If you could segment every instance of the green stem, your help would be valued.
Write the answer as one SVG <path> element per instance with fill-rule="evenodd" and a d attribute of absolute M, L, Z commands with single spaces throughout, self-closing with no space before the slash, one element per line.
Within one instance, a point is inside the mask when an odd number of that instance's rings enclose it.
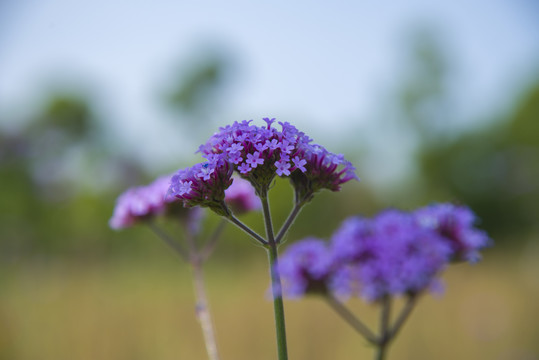
<path fill-rule="evenodd" d="M 278 245 L 282 240 L 284 236 L 299 213 L 301 209 L 305 203 L 303 202 L 297 202 L 284 223 L 278 233 L 275 239 L 275 241 Z"/>
<path fill-rule="evenodd" d="M 225 219 L 221 219 L 221 220 L 212 234 L 210 238 L 203 247 L 200 252 L 201 261 L 206 261 L 209 256 L 211 255 L 214 250 L 218 240 L 226 224 L 226 220 Z"/>
<path fill-rule="evenodd" d="M 192 268 L 192 272 L 196 306 L 195 305 L 196 315 L 202 331 L 205 345 L 209 360 L 219 360 L 219 358 L 212 320 L 211 314 L 209 309 L 205 286 L 202 266 L 207 257 L 204 256 L 203 251 L 199 251 L 197 248 L 196 239 L 195 240 L 196 234 L 190 231 L 190 227 L 184 225 L 184 230 L 189 252 L 189 262 Z M 219 233 L 214 233 L 214 238 L 209 240 L 214 242 L 217 240 Z"/>
<path fill-rule="evenodd" d="M 277 246 L 274 244 L 267 247 L 270 270 L 272 289 L 276 334 L 278 353 L 278 360 L 288 360 L 287 350 L 286 332 L 283 300 L 281 294 L 281 285 L 280 276 L 277 270 L 278 262 L 278 257 Z"/>
<path fill-rule="evenodd" d="M 265 228 L 266 232 L 267 240 L 270 245 L 272 244 L 276 244 L 273 227 L 270 209 L 269 207 L 269 203 L 268 199 L 266 194 L 266 196 L 260 196 L 262 207 L 264 219 Z"/>
<path fill-rule="evenodd" d="M 268 242 L 263 238 L 238 219 L 232 214 L 231 213 L 227 215 L 226 219 L 238 227 L 249 235 L 263 245 L 266 246 L 268 245 Z"/>
<path fill-rule="evenodd" d="M 418 296 L 416 295 L 410 295 L 407 300 L 405 305 L 398 317 L 393 326 L 389 331 L 389 336 L 392 340 L 395 337 L 411 313 L 415 306 L 417 302 Z"/>
<path fill-rule="evenodd" d="M 373 344 L 377 344 L 378 340 L 375 334 L 362 322 L 341 302 L 335 298 L 330 294 L 324 297 L 324 298 L 333 310 L 337 312 L 337 314 L 351 326 L 368 341 Z"/>
<path fill-rule="evenodd" d="M 387 295 L 382 298 L 382 305 L 380 323 L 380 335 L 378 344 L 378 348 L 375 359 L 378 360 L 384 360 L 387 353 L 387 348 L 391 339 L 391 335 L 389 331 L 389 327 L 391 308 L 391 297 Z"/>
<path fill-rule="evenodd" d="M 189 261 L 189 255 L 185 249 L 176 241 L 166 233 L 158 226 L 152 222 L 147 222 L 150 229 L 162 240 L 180 255 L 181 258 L 185 261 Z"/>
<path fill-rule="evenodd" d="M 159 227 L 150 221 L 148 224 L 151 230 L 161 239 L 175 250 L 181 257 L 184 260 L 190 264 L 193 272 L 193 283 L 195 292 L 196 304 L 196 315 L 200 323 L 209 360 L 219 360 L 213 326 L 206 293 L 204 283 L 202 264 L 205 259 L 202 253 L 200 255 L 197 251 L 194 236 L 188 229 L 188 227 L 184 226 L 185 235 L 188 247 L 188 252 Z M 220 234 L 214 234 L 216 238 Z"/>
<path fill-rule="evenodd" d="M 204 284 L 203 271 L 200 262 L 193 262 L 192 265 L 194 289 L 195 289 L 196 305 L 196 314 L 200 324 L 204 338 L 205 345 L 209 360 L 219 360 L 219 358 L 215 336 L 209 308 Z"/>
<path fill-rule="evenodd" d="M 273 228 L 268 198 L 266 193 L 260 195 L 260 198 L 262 203 L 265 227 L 266 227 L 267 243 L 265 247 L 267 249 L 269 262 L 273 298 L 276 335 L 278 354 L 278 360 L 288 360 L 287 348 L 285 319 L 283 299 L 281 293 L 281 282 L 279 272 L 277 271 L 278 263 L 278 255 L 277 244 L 274 237 Z"/>

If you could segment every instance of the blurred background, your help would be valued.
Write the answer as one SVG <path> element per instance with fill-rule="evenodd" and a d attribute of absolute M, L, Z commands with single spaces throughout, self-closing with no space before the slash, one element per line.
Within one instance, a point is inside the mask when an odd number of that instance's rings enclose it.
<path fill-rule="evenodd" d="M 539 69 L 539 4 L 533 0 L 485 0 L 436 3 L 425 0 L 364 2 L 340 1 L 330 3 L 219 1 L 186 2 L 29 0 L 2 0 L 0 10 L 0 359 L 202 359 L 206 356 L 194 312 L 189 269 L 143 225 L 115 233 L 107 225 L 117 196 L 130 186 L 147 184 L 156 177 L 200 161 L 195 151 L 217 128 L 238 120 L 272 117 L 290 122 L 333 152 L 341 152 L 356 165 L 361 182 L 346 184 L 340 193 L 320 193 L 299 217 L 290 234 L 289 242 L 310 235 L 327 238 L 345 217 L 355 214 L 370 215 L 386 207 L 409 209 L 432 202 L 451 201 L 468 205 L 476 212 L 495 243 L 476 266 L 460 265 L 446 270 L 446 294 L 437 298 L 425 297 L 389 353 L 396 359 L 539 359 Z M 206 269 L 207 284 L 223 359 L 275 359 L 271 305 L 265 296 L 268 285 L 265 254 L 241 233 L 229 227 Z M 372 350 L 318 299 L 286 302 L 291 359 L 350 359 L 370 356 Z M 287 182 L 279 181 L 271 195 L 276 224 L 284 220 L 293 200 Z M 352 301 L 349 305 L 375 326 L 377 314 L 374 307 Z M 262 233 L 260 218 L 252 213 L 243 219 Z M 208 216 L 208 229 L 216 225 L 217 218 Z"/>

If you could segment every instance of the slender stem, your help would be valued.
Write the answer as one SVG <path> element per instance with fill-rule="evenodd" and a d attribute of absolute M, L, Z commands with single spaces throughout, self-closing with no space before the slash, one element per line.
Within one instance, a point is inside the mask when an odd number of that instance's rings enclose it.
<path fill-rule="evenodd" d="M 350 325 L 368 341 L 373 344 L 377 344 L 378 340 L 375 334 L 362 322 L 342 303 L 330 294 L 324 297 L 324 298 L 331 308 L 337 312 L 341 317 L 344 320 Z"/>
<path fill-rule="evenodd" d="M 151 230 L 161 239 L 178 253 L 182 259 L 191 265 L 193 273 L 193 280 L 196 302 L 196 314 L 201 326 L 208 355 L 209 360 L 219 360 L 214 332 L 206 294 L 204 284 L 202 265 L 203 260 L 197 251 L 193 234 L 188 230 L 188 227 L 184 227 L 184 231 L 188 246 L 188 252 L 183 247 L 155 224 L 150 221 L 148 224 Z"/>
<path fill-rule="evenodd" d="M 393 326 L 389 331 L 389 336 L 392 340 L 396 336 L 411 313 L 415 306 L 417 302 L 418 296 L 416 295 L 410 295 L 407 300 L 405 305 L 398 317 Z"/>
<path fill-rule="evenodd" d="M 158 226 L 152 222 L 148 222 L 149 228 L 162 240 L 180 255 L 181 258 L 185 261 L 189 261 L 189 255 L 185 249 L 176 241 L 166 233 Z"/>
<path fill-rule="evenodd" d="M 379 337 L 378 348 L 375 359 L 378 360 L 384 360 L 385 356 L 387 352 L 387 347 L 391 339 L 389 331 L 389 327 L 391 308 L 391 297 L 387 295 L 382 298 L 382 305 L 380 323 L 380 333 Z"/>
<path fill-rule="evenodd" d="M 266 246 L 268 243 L 267 241 L 243 223 L 232 214 L 227 214 L 229 215 L 225 218 L 235 225 L 248 234 L 253 238 L 262 244 Z"/>
<path fill-rule="evenodd" d="M 267 240 L 270 245 L 275 244 L 276 244 L 276 240 L 275 240 L 273 227 L 270 209 L 269 206 L 269 202 L 267 196 L 262 197 L 262 195 L 260 198 L 261 200 L 265 227 Z"/>
<path fill-rule="evenodd" d="M 301 209 L 305 203 L 303 202 L 297 202 L 288 216 L 284 224 L 283 224 L 276 237 L 275 240 L 277 244 L 281 243 L 282 240 L 284 236 L 299 213 Z"/>
<path fill-rule="evenodd" d="M 199 262 L 199 257 L 195 239 L 196 235 L 191 230 L 189 226 L 184 224 L 183 229 L 184 227 L 184 233 L 186 241 L 188 247 L 190 263 L 194 266 L 195 264 Z"/>
<path fill-rule="evenodd" d="M 281 291 L 281 282 L 279 272 L 277 271 L 278 263 L 278 253 L 276 244 L 270 244 L 267 248 L 270 268 L 270 272 L 272 288 L 276 334 L 278 353 L 278 360 L 287 360 L 288 358 L 287 350 L 286 331 L 284 310 L 284 306 Z"/>
<path fill-rule="evenodd" d="M 264 247 L 267 249 L 269 262 L 272 288 L 276 334 L 278 357 L 279 360 L 288 360 L 284 308 L 284 306 L 281 291 L 281 282 L 279 272 L 277 271 L 278 265 L 278 255 L 277 244 L 275 240 L 268 199 L 265 193 L 260 198 L 262 203 L 263 213 L 267 239 L 267 245 Z"/>
<path fill-rule="evenodd" d="M 192 263 L 193 279 L 196 301 L 196 312 L 203 334 L 206 348 L 209 360 L 219 360 L 217 345 L 215 337 L 213 323 L 212 325 L 211 314 L 208 305 L 207 297 L 204 285 L 203 271 L 202 269 L 201 262 L 193 261 Z"/>
<path fill-rule="evenodd" d="M 221 219 L 221 220 L 215 229 L 210 238 L 206 243 L 199 253 L 200 255 L 201 261 L 205 261 L 211 254 L 215 248 L 216 245 L 220 235 L 222 232 L 226 224 L 226 220 L 225 219 Z"/>

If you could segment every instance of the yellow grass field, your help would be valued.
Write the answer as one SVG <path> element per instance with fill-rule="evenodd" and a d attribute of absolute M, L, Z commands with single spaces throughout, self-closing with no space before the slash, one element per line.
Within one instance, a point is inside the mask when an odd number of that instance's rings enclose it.
<path fill-rule="evenodd" d="M 201 333 L 195 318 L 189 267 L 166 256 L 162 261 L 118 260 L 103 263 L 81 264 L 67 263 L 2 265 L 0 280 L 0 358 L 7 360 L 141 360 L 206 359 Z M 539 359 L 539 263 L 537 255 L 527 253 L 506 255 L 490 251 L 483 262 L 473 266 L 463 264 L 450 267 L 444 276 L 447 291 L 440 297 L 424 296 L 389 352 L 389 359 L 451 359 L 526 360 Z M 245 262 L 232 265 L 210 264 L 206 270 L 207 288 L 214 317 L 221 358 L 227 360 L 276 359 L 272 311 L 272 306 L 266 295 L 268 283 L 265 257 L 262 250 L 258 262 Z M 372 349 L 319 298 L 309 298 L 304 300 L 285 302 L 290 359 L 327 360 L 372 359 Z M 373 306 L 354 300 L 347 304 L 374 328 L 378 315 Z"/>

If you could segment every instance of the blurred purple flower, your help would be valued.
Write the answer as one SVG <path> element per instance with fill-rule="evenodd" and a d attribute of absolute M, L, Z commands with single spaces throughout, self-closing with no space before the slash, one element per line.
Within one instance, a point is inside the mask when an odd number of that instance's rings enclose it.
<path fill-rule="evenodd" d="M 326 290 L 326 283 L 332 267 L 333 259 L 324 241 L 314 238 L 308 238 L 290 246 L 284 254 L 280 258 L 277 271 L 279 272 L 282 282 L 282 292 L 286 295 L 292 298 L 297 298 L 302 296 L 307 293 L 324 293 Z"/>
<path fill-rule="evenodd" d="M 231 186 L 225 190 L 225 202 L 231 207 L 233 212 L 240 214 L 261 209 L 262 206 L 260 200 L 257 196 L 253 187 L 248 181 L 240 178 L 234 178 Z"/>
<path fill-rule="evenodd" d="M 477 217 L 468 207 L 455 205 L 447 203 L 441 204 L 434 204 L 418 209 L 415 213 L 418 222 L 424 227 L 435 231 L 448 243 L 452 251 L 452 260 L 475 262 L 480 259 L 479 250 L 487 246 L 491 245 L 492 241 L 484 231 L 477 229 L 474 225 L 477 221 Z"/>
<path fill-rule="evenodd" d="M 335 292 L 341 295 L 360 295 L 369 301 L 375 301 L 386 295 L 401 295 L 407 293 L 419 293 L 432 285 L 437 275 L 444 269 L 448 262 L 451 250 L 438 234 L 419 225 L 411 214 L 395 210 L 387 210 L 370 219 L 357 217 L 347 219 L 332 238 L 332 244 L 335 257 L 345 263 L 344 270 L 340 271 L 333 286 Z"/>
<path fill-rule="evenodd" d="M 440 286 L 438 276 L 455 256 L 465 259 L 477 259 L 479 255 L 478 251 L 490 242 L 487 234 L 471 226 L 476 218 L 469 209 L 448 204 L 440 204 L 409 212 L 388 209 L 372 218 L 352 217 L 346 219 L 332 237 L 329 248 L 319 240 L 307 239 L 294 244 L 281 256 L 284 261 L 279 268 L 285 284 L 285 295 L 297 297 L 309 292 L 310 288 L 327 290 L 341 297 L 360 296 L 369 301 L 376 301 L 387 295 L 394 296 L 419 293 L 428 289 L 436 291 Z"/>
<path fill-rule="evenodd" d="M 339 272 L 331 288 L 340 295 L 361 295 L 369 301 L 375 301 L 386 295 L 398 295 L 421 292 L 432 285 L 436 277 L 445 267 L 448 262 L 451 250 L 438 234 L 420 226 L 411 214 L 395 210 L 387 210 L 371 219 L 356 217 L 347 219 L 332 238 L 332 247 L 335 258 L 345 265 Z"/>
<path fill-rule="evenodd" d="M 166 196 L 169 188 L 170 176 L 164 176 L 157 179 L 149 185 L 131 188 L 119 196 L 116 203 L 112 217 L 109 222 L 110 226 L 115 229 L 119 229 L 129 227 L 140 221 L 146 220 L 162 214 L 166 212 L 169 207 L 178 200 Z"/>

